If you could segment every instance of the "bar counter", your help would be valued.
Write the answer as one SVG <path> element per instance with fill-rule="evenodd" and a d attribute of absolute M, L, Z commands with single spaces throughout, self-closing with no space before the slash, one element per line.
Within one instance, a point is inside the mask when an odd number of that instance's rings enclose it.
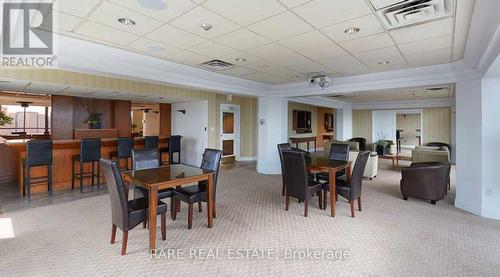
<path fill-rule="evenodd" d="M 72 170 L 71 168 L 73 155 L 79 155 L 80 149 L 80 140 L 53 140 L 52 148 L 53 162 L 53 190 L 71 189 Z M 6 140 L 4 145 L 18 154 L 10 156 L 14 157 L 8 163 L 18 163 L 18 171 L 13 173 L 17 175 L 17 180 L 19 180 L 19 190 L 22 195 L 22 160 L 26 155 L 26 143 L 30 140 L 20 139 Z M 101 139 L 101 158 L 109 158 L 109 153 L 116 150 L 117 142 L 116 138 Z M 47 183 L 41 183 L 39 184 L 32 184 L 31 191 L 33 194 L 38 193 L 47 192 Z M 31 170 L 32 177 L 42 176 L 47 174 L 46 167 L 38 167 Z M 142 137 L 135 138 L 134 148 L 139 149 L 143 148 L 144 142 Z M 160 137 L 160 147 L 166 146 L 168 142 L 168 137 Z M 90 178 L 84 180 L 84 186 L 90 186 Z M 102 184 L 104 184 L 104 176 L 101 169 L 100 179 Z M 85 173 L 90 170 L 90 164 L 84 166 Z M 78 188 L 78 180 L 74 186 Z M 163 160 L 167 161 L 169 157 L 165 157 Z M 125 166 L 124 159 L 122 165 Z"/>

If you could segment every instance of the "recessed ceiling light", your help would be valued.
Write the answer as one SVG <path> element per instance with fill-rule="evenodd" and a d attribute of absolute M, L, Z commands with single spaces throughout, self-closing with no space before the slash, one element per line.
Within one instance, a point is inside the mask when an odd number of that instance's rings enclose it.
<path fill-rule="evenodd" d="M 147 46 L 146 49 L 147 51 L 152 52 L 156 52 L 156 53 L 165 51 L 165 49 L 159 46 Z"/>
<path fill-rule="evenodd" d="M 377 64 L 381 65 L 386 65 L 390 64 L 390 61 L 386 60 L 387 61 L 382 61 Z"/>
<path fill-rule="evenodd" d="M 201 26 L 205 31 L 210 31 L 208 30 L 212 29 L 213 26 L 211 24 L 207 23 L 202 23 Z"/>
<path fill-rule="evenodd" d="M 244 58 L 236 58 L 235 61 L 240 62 L 244 62 L 247 60 Z"/>
<path fill-rule="evenodd" d="M 119 18 L 118 21 L 119 22 L 124 25 L 136 25 L 136 22 L 134 20 L 127 18 Z"/>
<path fill-rule="evenodd" d="M 343 32 L 348 35 L 352 35 L 357 33 L 361 30 L 359 28 L 355 27 L 351 27 L 347 29 Z"/>
<path fill-rule="evenodd" d="M 146 8 L 153 10 L 162 10 L 166 9 L 167 5 L 164 0 L 138 0 L 139 3 Z"/>
<path fill-rule="evenodd" d="M 298 75 L 294 75 L 292 76 L 291 77 L 291 78 L 296 79 L 300 78 L 300 76 Z"/>

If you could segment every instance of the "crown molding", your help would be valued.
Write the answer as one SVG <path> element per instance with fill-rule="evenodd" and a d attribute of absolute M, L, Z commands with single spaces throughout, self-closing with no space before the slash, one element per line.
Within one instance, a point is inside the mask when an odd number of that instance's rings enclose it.
<path fill-rule="evenodd" d="M 443 107 L 449 107 L 454 106 L 455 100 L 454 98 L 439 98 L 435 99 L 429 99 L 409 100 L 387 101 L 362 102 L 360 103 L 352 103 L 352 109 L 370 109 L 374 110 L 379 109 L 416 109 L 420 108 Z"/>

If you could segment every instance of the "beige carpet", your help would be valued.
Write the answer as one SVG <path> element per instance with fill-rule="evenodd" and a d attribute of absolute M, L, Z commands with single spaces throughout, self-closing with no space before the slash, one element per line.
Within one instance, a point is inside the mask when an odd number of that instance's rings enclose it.
<path fill-rule="evenodd" d="M 76 276 L 159 275 L 179 276 L 183 274 L 197 276 L 457 276 L 499 275 L 500 270 L 500 222 L 481 218 L 457 209 L 452 206 L 454 192 L 450 193 L 448 198 L 434 206 L 419 200 L 402 201 L 399 191 L 399 172 L 389 168 L 389 161 L 381 161 L 379 176 L 372 181 L 365 180 L 363 191 L 363 212 L 357 212 L 355 220 L 349 216 L 348 204 L 339 202 L 337 218 L 330 218 L 328 211 L 317 210 L 317 200 L 312 201 L 308 219 L 303 217 L 303 205 L 292 200 L 289 212 L 284 210 L 279 176 L 266 176 L 255 173 L 255 167 L 250 165 L 227 170 L 221 174 L 218 198 L 218 215 L 213 229 L 206 229 L 206 214 L 195 212 L 193 230 L 187 230 L 187 208 L 185 204 L 176 222 L 168 221 L 167 241 L 158 241 L 158 249 L 219 249 L 223 258 L 219 260 L 195 260 L 151 259 L 148 254 L 148 232 L 139 226 L 130 233 L 127 257 L 120 256 L 121 231 L 117 233 L 119 241 L 114 245 L 109 245 L 111 224 L 108 195 L 103 195 L 65 203 L 4 214 L 1 218 L 12 218 L 15 238 L 0 239 L 0 276 Z M 291 248 L 301 250 L 307 249 L 348 251 L 351 255 L 342 261 L 329 259 L 284 260 L 284 251 Z M 231 260 L 225 259 L 228 248 L 270 248 L 277 252 L 278 258 Z"/>

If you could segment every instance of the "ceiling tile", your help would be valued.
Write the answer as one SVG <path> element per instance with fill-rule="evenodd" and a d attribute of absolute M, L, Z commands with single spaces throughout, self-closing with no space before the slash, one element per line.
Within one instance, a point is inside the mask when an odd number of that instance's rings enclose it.
<path fill-rule="evenodd" d="M 269 44 L 252 49 L 247 51 L 252 54 L 268 60 L 285 66 L 295 64 L 300 62 L 307 61 L 307 58 L 301 56 L 289 49 L 275 43 Z"/>
<path fill-rule="evenodd" d="M 235 76 L 247 75 L 248 74 L 255 73 L 255 70 L 250 69 L 242 67 L 234 67 L 221 71 L 221 73 L 222 73 Z"/>
<path fill-rule="evenodd" d="M 208 41 L 193 47 L 189 49 L 189 51 L 202 55 L 213 58 L 218 59 L 222 58 L 222 57 L 233 53 L 237 51 L 236 50 L 211 41 Z"/>
<path fill-rule="evenodd" d="M 314 49 L 318 47 L 326 46 L 332 44 L 332 41 L 318 31 L 314 31 L 305 33 L 279 41 L 279 44 L 299 52 L 305 50 Z"/>
<path fill-rule="evenodd" d="M 246 0 L 242 1 L 226 0 L 209 0 L 203 4 L 203 6 L 235 22 L 244 26 L 272 16 L 287 10 L 275 0 Z"/>
<path fill-rule="evenodd" d="M 54 8 L 55 10 L 64 12 L 73 15 L 81 17 L 86 17 L 89 13 L 89 12 L 93 10 L 101 0 L 92 0 L 80 1 L 76 6 L 74 0 L 57 0 L 55 3 Z"/>
<path fill-rule="evenodd" d="M 199 6 L 179 17 L 171 22 L 170 24 L 177 27 L 189 32 L 193 33 L 206 38 L 211 39 L 230 32 L 235 30 L 239 28 L 239 26 L 221 16 L 220 16 L 201 6 Z M 209 31 L 205 31 L 201 26 L 202 23 L 207 23 L 213 26 Z"/>
<path fill-rule="evenodd" d="M 110 43 L 115 44 L 126 45 L 139 38 L 136 35 L 118 30 L 104 25 L 89 21 L 85 21 L 77 30 L 76 33 L 79 34 L 84 35 L 88 37 L 98 39 Z"/>
<path fill-rule="evenodd" d="M 248 29 L 252 30 L 257 33 L 271 40 L 275 41 L 303 33 L 314 30 L 311 26 L 295 15 L 290 12 L 286 12 L 270 18 L 269 18 L 249 26 L 248 25 Z"/>
<path fill-rule="evenodd" d="M 236 52 L 223 56 L 221 59 L 227 62 L 233 63 L 234 64 L 238 66 L 246 67 L 251 69 L 258 70 L 265 65 L 271 65 L 270 61 L 264 59 L 244 52 Z M 238 61 L 237 59 L 239 58 L 243 58 L 246 60 L 242 61 Z"/>
<path fill-rule="evenodd" d="M 128 45 L 128 47 L 140 52 L 142 52 L 149 55 L 160 56 L 160 57 L 173 54 L 181 51 L 181 49 L 161 43 L 144 38 L 141 38 Z M 154 47 L 155 48 L 162 51 L 154 51 Z"/>
<path fill-rule="evenodd" d="M 303 55 L 309 58 L 318 61 L 346 55 L 349 54 L 336 44 L 332 43 L 332 44 L 314 49 L 306 50 L 299 52 Z"/>
<path fill-rule="evenodd" d="M 239 50 L 244 50 L 257 47 L 271 42 L 267 39 L 262 37 L 246 29 L 243 28 L 224 35 L 215 39 L 214 41 Z"/>
<path fill-rule="evenodd" d="M 184 64 L 193 65 L 198 65 L 209 60 L 211 58 L 187 51 L 182 51 L 171 55 L 168 55 L 168 59 L 173 60 L 171 61 L 179 62 Z"/>
<path fill-rule="evenodd" d="M 164 22 L 168 22 L 177 17 L 188 11 L 196 6 L 196 4 L 189 0 L 183 0 L 167 1 L 167 8 L 163 10 L 156 10 L 147 8 L 143 6 L 136 0 L 108 0 L 114 3 L 122 6 L 137 12 L 147 16 L 158 20 Z"/>
<path fill-rule="evenodd" d="M 147 38 L 181 48 L 188 48 L 196 45 L 202 43 L 205 39 L 190 33 L 184 31 L 166 24 L 146 36 Z"/>
<path fill-rule="evenodd" d="M 316 0 L 301 6 L 294 9 L 295 12 L 304 19 L 316 27 L 319 28 L 329 25 L 335 24 L 344 21 L 367 15 L 372 13 L 367 3 L 363 0 Z"/>
<path fill-rule="evenodd" d="M 375 71 L 393 70 L 398 69 L 407 68 L 408 66 L 406 62 L 402 56 L 398 55 L 399 56 L 392 56 L 389 58 L 383 59 L 363 60 L 362 62 L 371 69 Z M 385 60 L 389 62 L 389 64 L 384 64 Z"/>
<path fill-rule="evenodd" d="M 268 74 L 259 72 L 255 72 L 257 73 L 247 74 L 249 75 L 240 76 L 243 78 L 252 80 L 262 82 L 269 84 L 284 84 L 289 83 L 289 81 L 283 78 L 282 78 Z"/>
<path fill-rule="evenodd" d="M 331 70 L 330 69 L 316 62 L 312 61 L 306 61 L 308 62 L 303 62 L 289 66 L 288 67 L 299 72 L 306 74 L 313 72 L 318 72 L 323 71 L 327 72 Z"/>
<path fill-rule="evenodd" d="M 370 70 L 351 55 L 346 56 L 338 57 L 320 62 L 324 65 L 330 68 L 339 73 L 346 75 L 355 75 L 359 74 L 368 73 Z"/>
<path fill-rule="evenodd" d="M 363 62 L 365 61 L 369 61 L 374 60 L 383 61 L 391 57 L 400 57 L 401 55 L 397 48 L 394 46 L 390 46 L 392 47 L 382 48 L 356 53 L 353 55 Z"/>
<path fill-rule="evenodd" d="M 414 42 L 398 45 L 399 49 L 401 50 L 403 54 L 415 52 L 420 52 L 452 47 L 452 37 L 450 36 L 442 36 L 444 37 L 440 37 Z"/>
<path fill-rule="evenodd" d="M 438 37 L 442 36 L 451 35 L 453 30 L 453 18 L 449 17 L 444 19 L 423 24 L 412 27 L 399 29 L 390 32 L 390 34 L 396 43 L 400 44 Z"/>
<path fill-rule="evenodd" d="M 104 1 L 101 5 L 89 18 L 90 20 L 127 32 L 133 33 L 141 36 L 146 34 L 159 27 L 162 23 L 149 17 L 143 15 L 109 2 Z M 136 25 L 124 25 L 117 21 L 120 18 L 127 18 L 135 21 Z"/>
<path fill-rule="evenodd" d="M 378 9 L 382 8 L 395 4 L 399 2 L 403 2 L 400 0 L 370 0 L 370 1 L 375 8 Z"/>
<path fill-rule="evenodd" d="M 292 8 L 305 3 L 310 2 L 313 0 L 278 0 L 289 8 Z"/>
<path fill-rule="evenodd" d="M 437 64 L 448 63 L 451 61 L 452 48 L 446 48 L 442 49 L 428 51 L 416 52 L 408 53 L 404 55 L 408 62 L 412 66 L 424 66 Z"/>
<path fill-rule="evenodd" d="M 63 13 L 64 12 L 58 12 L 57 15 L 58 26 L 56 27 L 61 30 L 69 32 L 73 31 L 80 23 L 82 20 L 82 18 Z"/>
<path fill-rule="evenodd" d="M 379 33 L 384 32 L 384 30 L 373 14 L 365 16 L 330 26 L 321 29 L 322 32 L 335 41 L 340 42 L 359 38 Z M 349 35 L 345 33 L 345 30 L 352 27 L 355 27 L 361 30 L 357 33 Z"/>
<path fill-rule="evenodd" d="M 390 36 L 386 33 L 382 33 L 380 34 L 374 35 L 353 40 L 342 42 L 339 44 L 343 47 L 348 51 L 352 53 L 356 53 L 370 50 L 375 49 L 393 46 L 394 44 Z"/>

